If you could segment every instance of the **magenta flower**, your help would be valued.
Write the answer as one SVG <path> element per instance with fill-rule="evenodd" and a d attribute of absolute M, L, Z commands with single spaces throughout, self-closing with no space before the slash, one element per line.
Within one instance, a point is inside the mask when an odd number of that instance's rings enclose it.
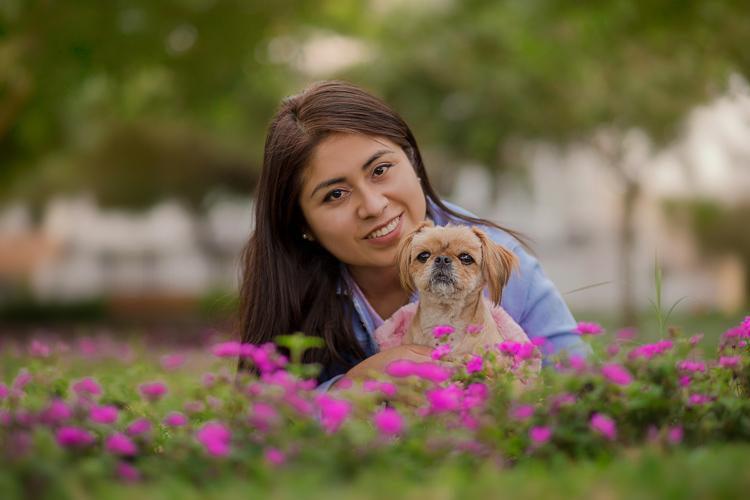
<path fill-rule="evenodd" d="M 106 424 L 110 424 L 116 422 L 118 415 L 118 411 L 116 407 L 108 405 L 104 405 L 102 406 L 93 406 L 90 410 L 89 416 L 91 420 L 97 423 Z"/>
<path fill-rule="evenodd" d="M 612 363 L 603 365 L 601 369 L 602 375 L 611 382 L 618 385 L 629 385 L 633 379 L 630 373 L 623 367 L 621 365 Z"/>
<path fill-rule="evenodd" d="M 748 337 L 750 337 L 750 316 L 746 316 L 742 322 L 741 324 L 741 328 L 745 330 L 747 338 Z"/>
<path fill-rule="evenodd" d="M 29 347 L 29 353 L 31 357 L 46 358 L 50 356 L 52 351 L 49 345 L 39 340 L 34 339 L 31 343 Z"/>
<path fill-rule="evenodd" d="M 483 358 L 480 356 L 473 356 L 466 364 L 466 370 L 468 374 L 476 373 L 482 370 L 483 366 Z"/>
<path fill-rule="evenodd" d="M 673 342 L 669 340 L 662 340 L 653 344 L 645 344 L 634 349 L 628 354 L 631 359 L 639 358 L 650 359 L 665 352 L 673 347 Z"/>
<path fill-rule="evenodd" d="M 434 349 L 431 354 L 431 358 L 436 361 L 438 361 L 451 352 L 452 348 L 452 344 L 442 344 Z"/>
<path fill-rule="evenodd" d="M 558 411 L 561 407 L 575 404 L 576 400 L 576 396 L 574 394 L 566 393 L 562 393 L 555 396 L 551 399 L 551 409 L 554 411 Z"/>
<path fill-rule="evenodd" d="M 90 445 L 95 441 L 95 437 L 89 432 L 87 430 L 71 426 L 59 428 L 56 433 L 56 439 L 59 445 L 65 447 L 80 447 Z"/>
<path fill-rule="evenodd" d="M 321 410 L 320 415 L 321 424 L 328 433 L 333 433 L 337 431 L 352 411 L 352 406 L 350 402 L 342 400 L 335 399 L 325 394 L 321 394 L 316 398 L 316 402 Z"/>
<path fill-rule="evenodd" d="M 688 401 L 690 405 L 695 406 L 702 405 L 711 402 L 712 398 L 709 396 L 701 394 L 691 394 Z"/>
<path fill-rule="evenodd" d="M 385 396 L 390 397 L 395 396 L 397 389 L 395 385 L 391 383 L 387 382 L 381 382 L 374 380 L 366 380 L 363 384 L 363 390 L 366 392 L 379 392 Z"/>
<path fill-rule="evenodd" d="M 286 458 L 283 452 L 276 448 L 271 447 L 265 450 L 264 455 L 265 460 L 269 463 L 274 466 L 280 466 L 284 464 Z"/>
<path fill-rule="evenodd" d="M 691 381 L 691 379 L 689 375 L 684 375 L 679 378 L 678 382 L 681 387 L 686 387 L 690 385 Z"/>
<path fill-rule="evenodd" d="M 532 441 L 535 445 L 541 445 L 549 441 L 552 435 L 552 432 L 550 428 L 545 426 L 537 426 L 531 428 L 529 432 L 529 436 Z"/>
<path fill-rule="evenodd" d="M 442 413 L 454 411 L 461 408 L 461 402 L 463 394 L 461 390 L 455 385 L 453 384 L 444 388 L 438 388 L 428 391 L 426 394 L 427 399 L 430 404 L 430 411 L 434 413 Z"/>
<path fill-rule="evenodd" d="M 217 344 L 211 347 L 211 353 L 215 356 L 224 358 L 235 357 L 239 357 L 241 350 L 241 344 L 235 341 L 226 342 Z"/>
<path fill-rule="evenodd" d="M 568 362 L 571 368 L 578 372 L 582 372 L 586 370 L 587 366 L 586 360 L 584 357 L 577 355 L 572 355 L 568 357 Z"/>
<path fill-rule="evenodd" d="M 534 407 L 530 405 L 519 405 L 514 407 L 510 411 L 510 416 L 515 420 L 524 421 L 532 417 L 534 413 Z"/>
<path fill-rule="evenodd" d="M 689 342 L 691 346 L 695 346 L 696 345 L 704 338 L 704 334 L 703 333 L 699 333 L 690 337 Z"/>
<path fill-rule="evenodd" d="M 151 429 L 151 422 L 145 418 L 141 418 L 131 423 L 126 429 L 126 433 L 131 436 L 135 436 L 149 432 Z"/>
<path fill-rule="evenodd" d="M 183 365 L 186 359 L 185 355 L 179 354 L 168 354 L 160 357 L 160 362 L 163 369 L 170 371 L 178 369 L 179 367 Z"/>
<path fill-rule="evenodd" d="M 476 382 L 469 385 L 464 391 L 463 408 L 467 410 L 483 405 L 486 401 L 489 395 L 489 390 L 485 384 Z"/>
<path fill-rule="evenodd" d="M 453 327 L 449 325 L 442 325 L 436 326 L 433 330 L 433 334 L 435 338 L 440 338 L 451 334 L 455 331 Z"/>
<path fill-rule="evenodd" d="M 466 333 L 471 335 L 475 335 L 479 333 L 483 330 L 483 325 L 479 324 L 468 324 L 466 328 Z"/>
<path fill-rule="evenodd" d="M 25 368 L 21 368 L 18 374 L 12 383 L 11 388 L 16 391 L 21 391 L 32 381 L 33 377 L 29 371 Z"/>
<path fill-rule="evenodd" d="M 373 421 L 380 434 L 386 436 L 392 436 L 400 434 L 403 430 L 404 426 L 404 421 L 400 414 L 395 410 L 391 408 L 385 408 L 374 414 Z"/>
<path fill-rule="evenodd" d="M 9 394 L 9 390 L 6 384 L 2 383 L 0 383 L 0 400 L 7 398 Z"/>
<path fill-rule="evenodd" d="M 680 426 L 670 427 L 667 433 L 667 441 L 673 445 L 677 445 L 681 443 L 683 438 L 683 428 Z"/>
<path fill-rule="evenodd" d="M 42 420 L 48 424 L 55 425 L 63 422 L 71 417 L 73 412 L 65 402 L 59 399 L 53 399 L 41 415 Z"/>
<path fill-rule="evenodd" d="M 740 356 L 721 356 L 719 360 L 719 365 L 725 368 L 729 368 L 737 366 L 740 361 Z"/>
<path fill-rule="evenodd" d="M 578 322 L 577 327 L 572 331 L 581 335 L 598 335 L 604 333 L 603 327 L 599 324 L 594 322 Z"/>
<path fill-rule="evenodd" d="M 590 420 L 590 427 L 594 430 L 610 441 L 616 439 L 617 430 L 615 422 L 610 418 L 603 414 L 595 413 Z"/>
<path fill-rule="evenodd" d="M 279 418 L 277 410 L 272 405 L 261 402 L 257 402 L 253 404 L 251 414 L 248 419 L 248 422 L 253 426 L 264 432 L 268 431 L 271 427 L 277 423 Z"/>
<path fill-rule="evenodd" d="M 179 427 L 184 426 L 188 423 L 188 419 L 185 415 L 176 411 L 171 412 L 164 418 L 163 423 L 168 426 L 175 427 Z"/>
<path fill-rule="evenodd" d="M 191 400 L 193 401 L 188 401 L 184 403 L 183 408 L 186 413 L 193 414 L 201 412 L 205 410 L 205 405 L 202 401 Z"/>
<path fill-rule="evenodd" d="M 617 340 L 623 341 L 627 341 L 632 340 L 636 337 L 637 333 L 637 329 L 632 327 L 626 327 L 617 331 L 615 336 Z"/>
<path fill-rule="evenodd" d="M 139 390 L 142 396 L 149 401 L 153 402 L 158 400 L 162 398 L 167 392 L 167 387 L 162 381 L 158 381 L 141 384 L 139 387 Z"/>
<path fill-rule="evenodd" d="M 698 361 L 687 360 L 683 360 L 676 365 L 681 370 L 688 372 L 705 372 L 706 368 L 705 363 Z"/>
<path fill-rule="evenodd" d="M 108 452 L 116 455 L 129 456 L 135 455 L 137 452 L 137 448 L 133 442 L 125 435 L 121 433 L 114 433 L 107 438 L 105 442 L 105 447 Z"/>
<path fill-rule="evenodd" d="M 137 468 L 125 462 L 119 462 L 116 468 L 116 473 L 118 477 L 122 480 L 126 482 L 136 482 L 140 480 L 140 474 Z"/>
<path fill-rule="evenodd" d="M 73 390 L 77 395 L 81 397 L 92 396 L 98 396 L 102 394 L 102 390 L 100 385 L 93 379 L 89 377 L 85 377 L 77 382 L 73 385 Z"/>
<path fill-rule="evenodd" d="M 215 457 L 223 457 L 229 454 L 230 450 L 231 434 L 230 430 L 225 426 L 218 422 L 213 421 L 205 424 L 196 432 L 196 439 L 201 443 L 208 454 Z"/>
<path fill-rule="evenodd" d="M 415 376 L 438 383 L 448 380 L 451 376 L 451 371 L 448 369 L 433 363 L 428 362 L 422 363 L 418 363 L 406 360 L 396 360 L 388 365 L 386 369 L 386 373 L 391 376 L 398 378 L 402 378 L 410 376 Z"/>

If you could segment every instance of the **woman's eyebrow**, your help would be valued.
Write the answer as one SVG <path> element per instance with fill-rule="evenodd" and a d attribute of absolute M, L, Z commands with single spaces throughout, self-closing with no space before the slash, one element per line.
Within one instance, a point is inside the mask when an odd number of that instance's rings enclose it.
<path fill-rule="evenodd" d="M 381 149 L 372 154 L 362 166 L 360 170 L 366 170 L 370 165 L 372 163 L 382 156 L 389 153 L 393 153 L 393 151 L 388 149 Z M 346 181 L 346 177 L 339 177 L 331 179 L 322 182 L 315 187 L 310 196 L 312 198 L 319 189 L 345 181 Z"/>

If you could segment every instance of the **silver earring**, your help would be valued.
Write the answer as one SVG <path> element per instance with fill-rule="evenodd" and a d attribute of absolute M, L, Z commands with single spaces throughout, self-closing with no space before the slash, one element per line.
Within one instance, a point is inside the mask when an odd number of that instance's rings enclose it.
<path fill-rule="evenodd" d="M 308 241 L 313 241 L 313 238 L 307 233 L 303 233 L 302 236 L 302 238 Z"/>

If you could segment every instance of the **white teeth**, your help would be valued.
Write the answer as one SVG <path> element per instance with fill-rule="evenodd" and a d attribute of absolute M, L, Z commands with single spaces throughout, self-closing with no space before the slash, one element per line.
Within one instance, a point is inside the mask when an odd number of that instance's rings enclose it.
<path fill-rule="evenodd" d="M 397 226 L 400 220 L 400 215 L 394 219 L 386 226 L 380 229 L 369 234 L 366 239 L 371 239 L 381 237 L 386 235 L 393 231 Z"/>

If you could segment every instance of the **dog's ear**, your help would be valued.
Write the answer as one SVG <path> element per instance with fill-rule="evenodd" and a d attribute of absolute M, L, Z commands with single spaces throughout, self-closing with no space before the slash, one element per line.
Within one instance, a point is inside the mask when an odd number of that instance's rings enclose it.
<path fill-rule="evenodd" d="M 519 263 L 518 259 L 515 254 L 491 240 L 489 236 L 481 229 L 474 227 L 472 229 L 481 242 L 482 254 L 482 270 L 483 276 L 489 288 L 491 299 L 493 303 L 499 305 L 502 298 L 502 290 L 507 284 L 513 269 L 517 267 Z"/>
<path fill-rule="evenodd" d="M 433 227 L 434 223 L 430 220 L 426 220 L 419 223 L 416 228 L 403 239 L 399 245 L 397 252 L 396 262 L 399 273 L 400 281 L 403 288 L 412 294 L 416 288 L 409 272 L 409 267 L 411 260 L 411 250 L 413 237 L 426 227 Z"/>

